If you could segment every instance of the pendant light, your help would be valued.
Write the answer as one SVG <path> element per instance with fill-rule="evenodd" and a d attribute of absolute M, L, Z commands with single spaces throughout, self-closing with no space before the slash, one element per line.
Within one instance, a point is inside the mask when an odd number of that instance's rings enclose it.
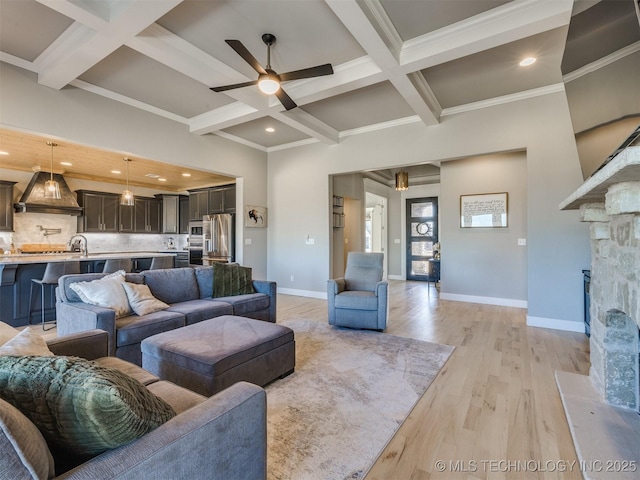
<path fill-rule="evenodd" d="M 134 197 L 133 193 L 129 190 L 129 168 L 128 166 L 132 159 L 126 158 L 122 159 L 126 162 L 126 190 L 123 191 L 121 197 L 120 204 L 124 206 L 134 206 Z"/>
<path fill-rule="evenodd" d="M 409 189 L 408 173 L 404 171 L 400 170 L 402 171 L 396 173 L 395 176 L 395 189 L 398 191 L 405 191 Z"/>
<path fill-rule="evenodd" d="M 57 146 L 57 144 L 53 142 L 46 142 L 47 145 L 51 147 L 50 180 L 45 182 L 44 199 L 61 199 L 61 195 L 59 183 L 53 179 L 53 148 Z"/>

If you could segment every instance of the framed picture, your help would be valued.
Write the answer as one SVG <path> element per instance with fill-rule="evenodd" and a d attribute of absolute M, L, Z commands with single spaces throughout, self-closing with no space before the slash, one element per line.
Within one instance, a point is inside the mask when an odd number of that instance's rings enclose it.
<path fill-rule="evenodd" d="M 262 228 L 267 226 L 267 208 L 259 206 L 246 205 L 244 217 L 245 221 L 244 223 L 246 227 Z"/>
<path fill-rule="evenodd" d="M 497 193 L 469 195 L 460 195 L 460 227 L 465 228 L 471 228 L 482 227 L 486 228 L 507 227 L 508 200 L 508 196 L 507 192 Z"/>

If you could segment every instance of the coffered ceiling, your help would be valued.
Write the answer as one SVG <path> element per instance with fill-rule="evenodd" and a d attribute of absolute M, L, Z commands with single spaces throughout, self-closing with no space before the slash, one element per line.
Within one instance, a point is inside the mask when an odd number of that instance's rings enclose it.
<path fill-rule="evenodd" d="M 54 89 L 80 88 L 185 124 L 193 135 L 215 134 L 266 152 L 312 142 L 335 144 L 347 136 L 413 122 L 436 126 L 450 114 L 563 90 L 562 63 L 571 15 L 592 6 L 626 2 L 633 6 L 634 0 L 576 0 L 551 0 L 116 0 L 0 0 L 0 61 L 37 73 L 38 83 Z M 275 97 L 261 94 L 255 85 L 215 94 L 209 87 L 256 80 L 257 74 L 224 40 L 239 39 L 264 67 L 268 51 L 260 36 L 266 32 L 278 37 L 271 51 L 271 66 L 280 73 L 331 62 L 334 75 L 283 83 L 284 89 L 299 106 L 287 112 Z M 578 46 L 589 51 L 589 41 L 598 46 L 599 57 L 613 54 L 620 42 L 609 47 L 593 35 Z M 621 42 L 638 52 L 640 39 L 633 35 Z M 587 56 L 570 64 L 575 71 L 595 60 Z M 525 56 L 538 59 L 528 68 L 517 65 Z M 588 31 L 597 19 L 586 19 L 582 28 Z"/>

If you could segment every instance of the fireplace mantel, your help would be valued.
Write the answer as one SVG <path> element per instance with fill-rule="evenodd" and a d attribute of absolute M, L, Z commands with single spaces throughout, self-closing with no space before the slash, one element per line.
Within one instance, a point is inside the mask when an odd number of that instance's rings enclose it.
<path fill-rule="evenodd" d="M 563 201 L 560 205 L 560 210 L 570 210 L 579 209 L 581 205 L 595 203 L 604 203 L 606 194 L 608 190 L 612 185 L 625 182 L 636 182 L 640 181 L 640 147 L 629 147 L 621 152 L 602 168 L 585 181 L 578 189 Z"/>

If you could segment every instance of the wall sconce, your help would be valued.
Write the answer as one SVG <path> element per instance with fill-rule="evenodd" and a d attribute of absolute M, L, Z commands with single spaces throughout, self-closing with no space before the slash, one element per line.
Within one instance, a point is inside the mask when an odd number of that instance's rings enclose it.
<path fill-rule="evenodd" d="M 131 162 L 131 159 L 127 158 L 122 159 L 126 162 L 126 190 L 124 190 L 121 196 L 120 204 L 124 206 L 134 206 L 135 202 L 133 193 L 129 190 L 129 162 Z"/>
<path fill-rule="evenodd" d="M 47 145 L 51 147 L 50 180 L 45 182 L 44 197 L 46 199 L 61 199 L 61 195 L 59 183 L 53 180 L 53 149 L 58 145 L 53 142 L 46 142 Z"/>
<path fill-rule="evenodd" d="M 395 189 L 398 191 L 405 191 L 409 189 L 408 173 L 404 171 L 400 170 L 402 171 L 396 173 L 395 176 Z"/>

